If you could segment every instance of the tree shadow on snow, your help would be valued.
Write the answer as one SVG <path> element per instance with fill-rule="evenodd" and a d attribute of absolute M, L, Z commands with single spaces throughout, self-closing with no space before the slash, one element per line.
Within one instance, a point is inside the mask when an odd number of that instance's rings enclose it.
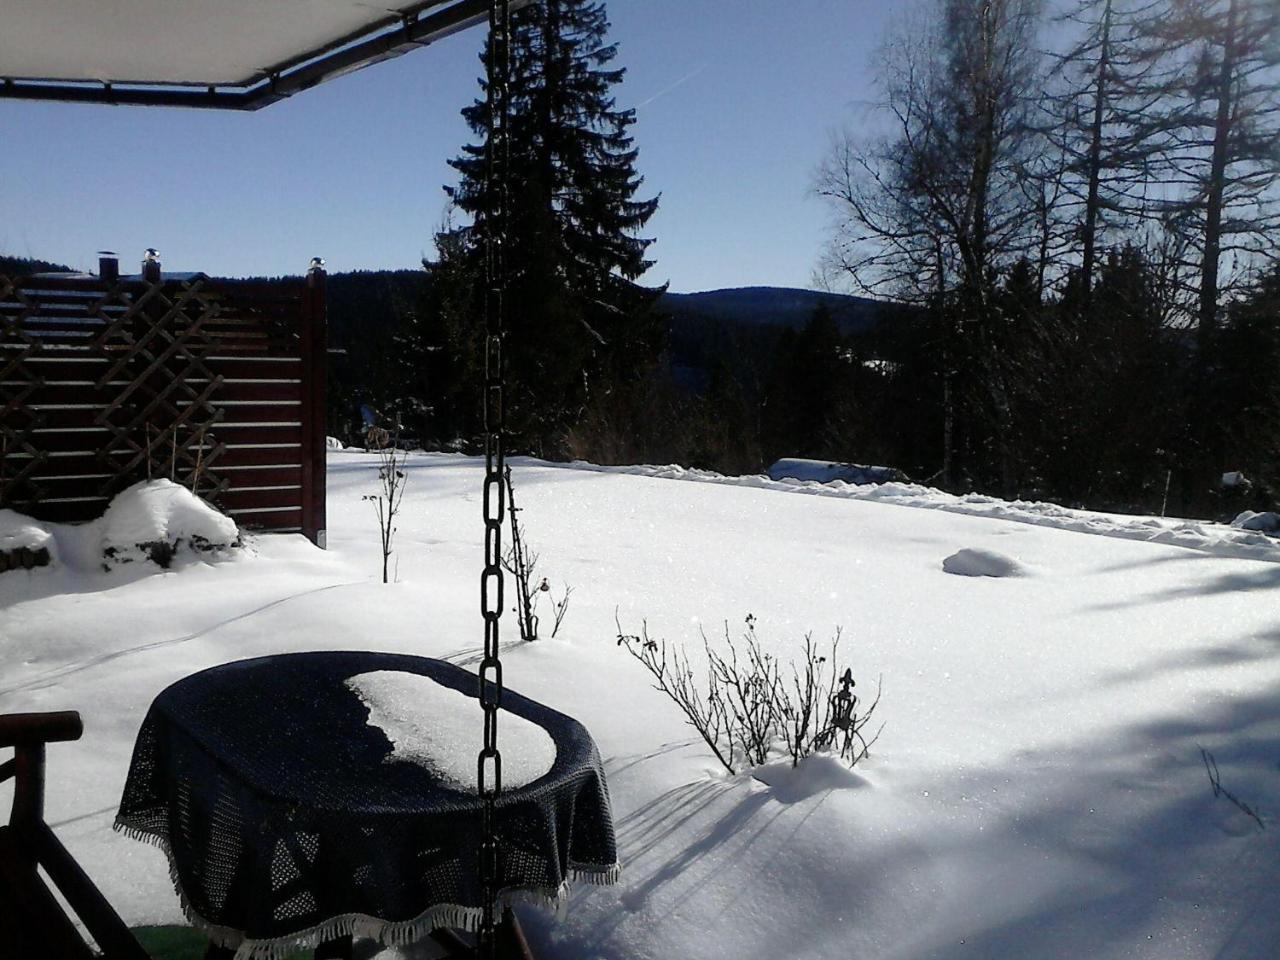
<path fill-rule="evenodd" d="M 701 921 L 710 939 L 731 914 L 732 901 L 752 887 L 794 891 L 814 886 L 815 896 L 840 898 L 842 917 L 780 918 L 762 928 L 738 960 L 820 955 L 837 941 L 847 953 L 896 960 L 985 960 L 1202 957 L 1241 960 L 1273 956 L 1280 941 L 1280 789 L 1280 684 L 1211 709 L 1169 702 L 1166 718 L 1109 730 L 1069 749 L 1049 745 L 938 786 L 936 816 L 924 815 L 894 839 L 859 834 L 858 818 L 822 821 L 805 828 L 853 833 L 848 856 L 834 867 L 815 865 L 811 876 L 759 876 L 761 858 L 742 859 L 755 844 L 779 851 L 816 812 L 817 804 L 792 816 L 765 791 L 736 780 L 701 780 L 668 790 L 619 816 L 618 835 L 625 873 L 619 889 L 582 888 L 573 899 L 584 920 L 559 929 L 551 919 L 530 915 L 529 932 L 535 947 L 567 958 L 626 957 L 639 945 L 664 950 L 670 935 L 639 932 L 637 924 L 661 923 L 674 897 L 684 924 Z M 1271 825 L 1265 832 L 1225 798 L 1214 796 L 1200 753 L 1201 746 L 1215 754 L 1223 786 L 1256 808 Z M 981 810 L 959 803 L 962 786 L 1016 784 L 1021 798 L 1011 807 L 993 803 Z M 880 916 L 863 930 L 859 918 Z M 886 924 L 886 910 L 902 920 Z"/>
<path fill-rule="evenodd" d="M 962 857 L 974 854 L 979 844 L 1035 851 L 1047 872 L 1063 871 L 1042 901 L 1020 905 L 1009 916 L 960 932 L 964 942 L 928 943 L 927 948 L 900 956 L 1071 959 L 1082 958 L 1201 956 L 1230 960 L 1271 956 L 1280 948 L 1280 766 L 1280 685 L 1213 711 L 1188 707 L 1184 716 L 1135 725 L 1065 753 L 1050 749 L 1026 755 L 1008 769 L 988 771 L 989 777 L 1045 780 L 1033 790 L 1047 799 L 1039 808 L 1018 807 L 1015 817 L 987 827 L 979 837 L 952 847 Z M 1263 814 L 1270 827 L 1264 831 L 1225 797 L 1215 797 L 1200 752 L 1203 746 L 1215 756 L 1224 786 Z M 1034 887 L 1039 877 L 1013 871 L 967 893 L 975 902 L 998 891 Z"/>

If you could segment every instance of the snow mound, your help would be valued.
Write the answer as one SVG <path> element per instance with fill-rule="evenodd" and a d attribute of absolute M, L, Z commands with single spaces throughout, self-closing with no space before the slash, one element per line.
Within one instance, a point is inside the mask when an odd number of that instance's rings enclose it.
<path fill-rule="evenodd" d="M 802 760 L 794 768 L 789 758 L 760 766 L 751 772 L 755 779 L 769 786 L 773 797 L 781 803 L 791 804 L 834 790 L 858 789 L 869 786 L 868 781 L 849 767 L 838 758 L 827 754 L 814 754 Z"/>
<path fill-rule="evenodd" d="M 136 483 L 116 496 L 99 521 L 101 552 L 106 562 L 117 564 L 149 560 L 166 569 L 180 551 L 207 553 L 225 550 L 239 544 L 239 532 L 235 522 L 180 485 L 166 479 Z"/>
<path fill-rule="evenodd" d="M 429 768 L 438 776 L 464 790 L 476 790 L 477 756 L 484 743 L 481 712 L 476 699 L 419 674 L 387 670 L 364 673 L 347 678 L 346 685 L 369 709 L 368 725 L 381 729 L 393 746 L 387 761 L 413 762 Z M 502 743 L 502 784 L 504 788 L 524 786 L 549 773 L 556 758 L 555 744 L 546 730 L 534 723 L 504 710 L 500 718 Z"/>
<path fill-rule="evenodd" d="M 25 549 L 33 552 L 44 550 L 49 552 L 51 562 L 56 559 L 55 541 L 48 527 L 39 521 L 8 509 L 0 509 L 0 552 L 9 552 Z"/>
<path fill-rule="evenodd" d="M 962 576 L 1002 578 L 1024 576 L 1027 572 L 1016 560 L 996 551 L 976 548 L 964 548 L 944 559 L 942 565 L 944 572 Z"/>
<path fill-rule="evenodd" d="M 1231 526 L 1238 529 L 1254 531 L 1271 534 L 1280 534 L 1280 514 L 1273 512 L 1257 512 L 1246 510 L 1239 514 L 1232 522 Z"/>

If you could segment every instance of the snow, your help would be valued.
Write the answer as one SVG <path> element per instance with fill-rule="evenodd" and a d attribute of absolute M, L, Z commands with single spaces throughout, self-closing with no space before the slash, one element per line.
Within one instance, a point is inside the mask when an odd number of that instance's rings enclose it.
<path fill-rule="evenodd" d="M 617 887 L 576 887 L 565 919 L 521 907 L 535 953 L 572 960 L 883 958 L 887 960 L 1078 960 L 1263 960 L 1280 944 L 1280 592 L 1280 543 L 1258 532 L 1182 522 L 954 496 L 900 484 L 866 488 L 699 475 L 669 467 L 593 468 L 513 461 L 530 546 L 542 554 L 539 572 L 575 588 L 559 637 L 521 644 L 512 618 L 502 621 L 506 685 L 579 719 L 597 740 L 609 779 L 624 871 Z M 329 551 L 320 552 L 299 536 L 258 537 L 232 563 L 197 560 L 167 571 L 72 569 L 0 575 L 0 711 L 78 709 L 85 715 L 84 740 L 50 746 L 47 819 L 130 923 L 180 921 L 163 854 L 110 830 L 138 727 L 151 699 L 170 682 L 215 663 L 284 651 L 364 648 L 441 657 L 475 670 L 483 638 L 478 608 L 482 463 L 464 456 L 413 454 L 396 544 L 400 583 L 381 584 L 376 524 L 361 496 L 377 489 L 378 455 L 339 450 L 329 454 Z M 728 777 L 639 665 L 616 646 L 615 612 L 623 627 L 690 646 L 753 613 L 768 653 L 790 658 L 808 630 L 821 642 L 842 624 L 844 656 L 864 690 L 883 675 L 882 738 L 844 782 L 828 762 L 791 771 L 784 765 Z M 1036 573 L 1015 582 L 947 575 L 939 561 L 963 548 L 998 551 Z M 1199 748 L 1215 755 L 1224 787 L 1259 810 L 1271 827 L 1262 832 L 1209 785 Z"/>
<path fill-rule="evenodd" d="M 358 674 L 345 682 L 369 710 L 368 723 L 384 731 L 393 748 L 387 762 L 403 761 L 421 764 L 460 789 L 476 790 L 476 758 L 483 745 L 483 731 L 477 723 L 477 700 L 426 677 L 405 672 L 388 670 Z M 549 734 L 538 725 L 504 710 L 499 713 L 504 787 L 512 788 L 527 785 L 550 772 L 556 757 L 556 748 Z"/>
<path fill-rule="evenodd" d="M 45 549 L 50 551 L 51 562 L 56 561 L 56 544 L 47 525 L 24 515 L 8 509 L 0 509 L 0 553 L 26 549 L 34 551 Z"/>
<path fill-rule="evenodd" d="M 964 548 L 946 557 L 941 564 L 945 572 L 961 576 L 1002 578 L 1024 576 L 1026 571 L 1018 561 L 998 551 L 978 548 Z"/>
<path fill-rule="evenodd" d="M 1280 562 L 1280 542 L 1257 533 L 1211 522 L 1114 514 L 1070 508 L 1039 501 L 1007 501 L 976 493 L 954 495 L 918 484 L 890 482 L 871 485 L 850 484 L 838 479 L 827 482 L 790 479 L 773 480 L 766 476 L 725 476 L 714 472 L 675 465 L 600 466 L 575 461 L 570 467 L 601 472 L 773 490 L 785 489 L 795 493 L 870 501 L 899 506 L 999 519 L 1081 533 L 1179 546 L 1217 556 Z"/>
<path fill-rule="evenodd" d="M 180 549 L 225 549 L 237 543 L 239 533 L 234 520 L 219 512 L 186 488 L 167 479 L 157 479 L 138 483 L 117 494 L 98 523 L 102 554 L 117 563 L 156 558 L 155 545 L 162 545 L 170 551 Z"/>
<path fill-rule="evenodd" d="M 51 563 L 28 571 L 9 571 L 7 583 L 16 583 L 21 576 L 28 589 L 36 576 L 49 593 L 84 589 L 84 578 L 101 572 L 103 568 L 137 563 L 142 574 L 197 559 L 212 560 L 229 559 L 241 541 L 236 523 L 180 485 L 164 479 L 136 483 L 114 497 L 102 517 L 84 524 L 62 524 L 39 521 L 10 510 L 0 510 L 0 551 L 47 548 Z M 66 568 L 55 572 L 49 568 L 56 566 Z M 5 592 L 0 586 L 0 606 Z"/>
<path fill-rule="evenodd" d="M 751 774 L 756 780 L 769 786 L 772 798 L 780 803 L 791 804 L 823 795 L 830 791 L 864 788 L 870 785 L 867 780 L 837 757 L 824 754 L 816 754 L 805 758 L 794 766 L 789 757 L 762 765 L 754 769 Z"/>
<path fill-rule="evenodd" d="M 1240 513 L 1233 521 L 1232 526 L 1243 530 L 1258 531 L 1271 534 L 1280 534 L 1280 514 L 1273 512 L 1256 512 L 1247 510 Z"/>

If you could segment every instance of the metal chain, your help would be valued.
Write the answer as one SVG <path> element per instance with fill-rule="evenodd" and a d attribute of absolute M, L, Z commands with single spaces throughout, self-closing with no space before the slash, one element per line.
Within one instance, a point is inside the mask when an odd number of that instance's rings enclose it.
<path fill-rule="evenodd" d="M 482 915 L 477 944 L 480 960 L 493 960 L 496 944 L 496 901 L 498 892 L 499 854 L 494 818 L 495 804 L 501 789 L 501 755 L 498 748 L 498 715 L 503 691 L 499 626 L 504 604 L 504 584 L 501 543 L 507 496 L 504 470 L 502 345 L 506 279 L 505 250 L 508 211 L 510 36 L 510 0 L 490 0 L 487 81 L 486 211 L 483 224 L 485 245 L 486 319 L 484 396 L 485 472 L 482 503 L 485 531 L 485 559 L 481 582 L 481 607 L 484 620 L 484 655 L 479 668 L 479 697 L 484 716 L 483 746 L 477 760 L 478 792 L 482 801 L 482 838 L 479 857 Z"/>

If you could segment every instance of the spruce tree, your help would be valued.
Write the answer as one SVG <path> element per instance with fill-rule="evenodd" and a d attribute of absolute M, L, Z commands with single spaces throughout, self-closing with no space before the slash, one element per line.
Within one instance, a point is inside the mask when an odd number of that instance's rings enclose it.
<path fill-rule="evenodd" d="M 661 346 L 661 321 L 650 309 L 661 292 L 635 283 L 651 265 L 645 254 L 652 240 L 639 235 L 657 208 L 658 198 L 635 199 L 644 179 L 636 172 L 637 151 L 630 130 L 635 121 L 634 110 L 620 109 L 612 92 L 626 72 L 614 64 L 618 47 L 607 40 L 609 24 L 604 3 L 593 0 L 544 0 L 512 14 L 512 63 L 509 189 L 507 362 L 510 379 L 506 422 L 516 444 L 540 453 L 561 453 L 566 431 L 612 386 L 640 374 L 655 361 Z M 473 258 L 481 257 L 480 232 L 487 207 L 486 181 L 487 105 L 481 98 L 462 112 L 480 142 L 466 146 L 451 164 L 459 173 L 459 183 L 445 191 L 473 223 L 457 237 Z"/>

